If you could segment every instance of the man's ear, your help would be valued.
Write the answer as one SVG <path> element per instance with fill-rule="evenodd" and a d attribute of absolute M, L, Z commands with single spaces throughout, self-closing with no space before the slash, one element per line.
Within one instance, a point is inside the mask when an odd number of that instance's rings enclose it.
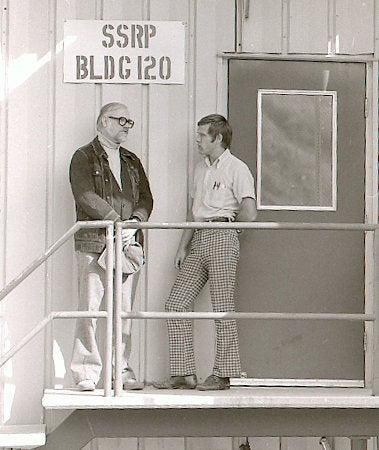
<path fill-rule="evenodd" d="M 101 123 L 103 127 L 106 127 L 108 123 L 108 118 L 106 116 L 102 116 L 101 119 Z"/>
<path fill-rule="evenodd" d="M 223 139 L 223 137 L 221 133 L 219 133 L 215 136 L 217 137 L 215 138 L 217 143 L 220 144 L 222 143 Z"/>

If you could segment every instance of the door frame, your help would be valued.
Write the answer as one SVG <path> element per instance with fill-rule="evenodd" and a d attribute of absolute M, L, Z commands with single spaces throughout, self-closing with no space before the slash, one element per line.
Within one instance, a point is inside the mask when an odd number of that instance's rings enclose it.
<path fill-rule="evenodd" d="M 227 117 L 228 113 L 228 64 L 231 59 L 286 61 L 335 62 L 349 62 L 364 63 L 366 68 L 365 133 L 365 223 L 378 224 L 378 60 L 369 55 L 356 56 L 342 55 L 309 55 L 305 54 L 297 55 L 271 55 L 221 52 L 217 55 L 216 112 Z M 286 386 L 303 386 L 308 387 L 325 386 L 325 381 L 329 387 L 363 387 L 373 389 L 374 367 L 374 322 L 365 322 L 364 343 L 364 380 L 295 380 L 277 379 L 273 380 L 241 379 L 234 379 L 232 384 L 238 385 L 263 386 L 277 385 Z M 373 314 L 375 310 L 375 258 L 374 231 L 366 231 L 365 236 L 365 271 L 364 282 L 365 298 L 365 314 Z"/>

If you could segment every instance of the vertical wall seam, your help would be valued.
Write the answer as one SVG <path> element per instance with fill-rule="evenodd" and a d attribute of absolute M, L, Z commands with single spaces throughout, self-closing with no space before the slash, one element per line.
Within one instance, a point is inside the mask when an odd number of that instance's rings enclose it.
<path fill-rule="evenodd" d="M 150 85 L 141 84 L 142 99 L 141 118 L 141 134 L 142 138 L 141 147 L 141 158 L 147 174 L 148 178 L 150 173 L 149 167 L 150 145 Z M 143 286 L 141 298 L 141 305 L 143 310 L 148 310 L 149 278 L 149 234 L 148 230 L 145 230 L 145 244 L 146 266 L 141 278 L 141 283 Z M 148 325 L 144 321 L 140 325 L 139 348 L 139 368 L 142 376 L 146 378 L 148 359 L 146 344 L 147 340 Z M 142 12 L 143 20 L 150 20 L 151 9 L 150 0 L 143 0 L 142 7 Z"/>
<path fill-rule="evenodd" d="M 333 46 L 333 51 L 335 55 L 337 52 L 336 44 L 337 34 L 336 35 L 337 26 L 336 5 L 336 1 L 338 0 L 332 0 L 332 32 L 333 40 L 332 38 Z M 339 54 L 339 49 L 338 52 Z"/>
<path fill-rule="evenodd" d="M 194 125 L 196 122 L 196 85 L 197 81 L 196 76 L 196 61 L 197 43 L 196 39 L 197 33 L 197 0 L 191 0 L 189 3 L 188 17 L 189 15 L 188 36 L 188 43 L 187 47 L 188 57 L 187 69 L 188 85 L 188 97 L 189 115 L 187 141 L 188 142 L 187 149 L 187 212 L 190 202 L 190 187 L 189 183 L 192 183 L 194 167 L 193 149 L 194 139 Z"/>
<path fill-rule="evenodd" d="M 373 223 L 377 223 L 378 206 L 377 183 L 378 151 L 377 147 L 378 137 L 378 86 L 377 82 L 378 76 L 378 62 L 367 65 L 366 76 L 366 96 L 368 100 L 369 110 L 369 115 L 366 121 L 366 180 L 371 180 L 366 182 L 365 193 L 365 222 Z M 369 232 L 365 234 L 365 312 L 369 313 L 373 311 L 375 306 L 375 294 L 376 290 L 375 277 L 375 248 L 374 233 Z M 372 387 L 374 363 L 374 329 L 371 323 L 364 323 L 367 340 L 367 345 L 364 350 L 365 378 L 365 386 Z"/>
<path fill-rule="evenodd" d="M 328 54 L 336 54 L 336 0 L 328 0 L 328 41 L 329 39 L 328 46 Z"/>
<path fill-rule="evenodd" d="M 238 52 L 242 52 L 243 50 L 243 3 L 242 5 L 243 0 L 236 0 L 235 3 L 235 9 L 236 13 L 235 20 L 235 51 Z"/>
<path fill-rule="evenodd" d="M 374 6 L 373 4 L 374 10 L 374 59 L 378 59 L 379 55 L 379 0 L 374 0 Z"/>
<path fill-rule="evenodd" d="M 331 52 L 333 39 L 332 36 L 332 24 L 331 26 L 332 20 L 332 16 L 331 9 L 332 11 L 332 6 L 331 4 L 332 0 L 328 0 L 327 5 L 327 53 L 330 54 Z"/>
<path fill-rule="evenodd" d="M 3 0 L 0 2 L 1 8 L 1 66 L 0 80 L 3 80 L 0 84 L 0 96 L 1 100 L 0 107 L 0 136 L 1 134 L 0 149 L 0 228 L 2 243 L 2 248 L 0 265 L 1 271 L 1 285 L 4 286 L 6 282 L 6 259 L 7 241 L 6 237 L 7 227 L 7 183 L 8 151 L 8 79 L 9 41 L 9 4 L 8 0 Z M 1 337 L 0 349 L 1 355 L 6 350 L 4 346 L 5 342 L 4 335 L 5 333 L 3 315 L 3 307 L 1 304 L 0 309 L 0 339 Z M 3 400 L 0 400 L 0 423 L 4 424 L 4 409 Z M 0 387 L 0 399 L 3 399 L 3 382 L 1 380 Z M 1 369 L 0 375 L 3 375 L 3 369 Z"/>
<path fill-rule="evenodd" d="M 238 50 L 238 32 L 239 28 L 238 23 L 238 0 L 235 0 L 234 3 L 235 16 L 234 19 L 234 51 L 237 52 Z"/>
<path fill-rule="evenodd" d="M 281 53 L 284 54 L 288 54 L 289 50 L 289 46 L 290 24 L 290 0 L 282 0 L 282 44 Z"/>
<path fill-rule="evenodd" d="M 56 0 L 49 0 L 48 7 L 48 38 L 50 57 L 48 76 L 48 112 L 47 135 L 46 176 L 45 174 L 46 184 L 45 203 L 46 207 L 45 214 L 45 248 L 47 248 L 53 243 L 54 237 L 54 222 L 53 218 L 54 208 L 54 177 L 56 128 L 55 124 L 56 100 L 55 96 L 56 88 Z M 51 359 L 53 342 L 52 341 L 53 331 L 53 324 L 51 324 L 45 329 L 44 336 L 45 363 L 44 372 L 44 386 L 50 385 L 53 379 L 52 370 L 52 363 Z M 45 303 L 44 313 L 46 317 L 52 311 L 52 271 L 53 266 L 51 258 L 46 263 L 44 267 L 45 279 L 45 287 L 44 291 Z"/>
<path fill-rule="evenodd" d="M 95 128 L 95 134 L 97 134 L 96 124 L 97 116 L 101 108 L 103 100 L 103 84 L 101 83 L 95 83 L 94 85 L 95 93 L 94 97 L 95 101 L 95 106 L 94 110 L 95 112 L 95 116 L 93 121 Z M 96 14 L 96 20 L 101 20 L 103 19 L 104 9 L 104 0 L 96 0 L 95 8 L 96 10 L 95 16 Z"/>
<path fill-rule="evenodd" d="M 1 79 L 2 79 L 0 96 L 2 97 L 1 106 L 1 149 L 1 188 L 1 203 L 0 207 L 2 208 L 1 220 L 1 224 L 3 244 L 3 248 L 1 260 L 1 280 L 3 287 L 6 282 L 6 239 L 7 207 L 7 178 L 8 156 L 8 76 L 9 54 L 9 9 L 8 0 L 3 0 L 1 4 L 1 43 L 2 65 Z"/>

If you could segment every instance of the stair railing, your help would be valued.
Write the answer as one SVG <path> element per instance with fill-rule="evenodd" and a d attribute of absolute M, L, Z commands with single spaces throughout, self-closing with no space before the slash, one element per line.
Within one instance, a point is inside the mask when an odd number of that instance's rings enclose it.
<path fill-rule="evenodd" d="M 0 301 L 2 300 L 18 286 L 65 243 L 69 239 L 79 230 L 83 228 L 106 228 L 106 247 L 107 251 L 106 262 L 106 284 L 105 295 L 106 311 L 66 311 L 52 312 L 40 322 L 28 333 L 19 342 L 0 358 L 0 368 L 51 322 L 55 319 L 86 318 L 106 318 L 106 345 L 104 375 L 104 396 L 111 396 L 112 370 L 112 351 L 113 329 L 113 275 L 114 253 L 114 223 L 111 221 L 82 221 L 75 224 L 60 238 L 0 291 Z"/>
<path fill-rule="evenodd" d="M 16 345 L 0 358 L 0 368 L 32 339 L 37 334 L 54 319 L 75 318 L 106 318 L 107 322 L 104 388 L 104 396 L 111 396 L 112 378 L 112 354 L 113 324 L 115 337 L 115 396 L 122 395 L 122 320 L 129 319 L 146 320 L 176 318 L 185 319 L 227 320 L 231 319 L 278 320 L 341 320 L 367 322 L 374 322 L 375 333 L 374 371 L 374 394 L 379 394 L 379 359 L 377 354 L 379 346 L 379 332 L 376 319 L 379 303 L 377 298 L 373 314 L 327 313 L 296 313 L 208 312 L 162 312 L 158 311 L 142 312 L 122 311 L 122 266 L 121 262 L 122 242 L 122 228 L 152 229 L 236 229 L 243 230 L 247 229 L 298 230 L 329 230 L 374 232 L 374 243 L 377 238 L 378 224 L 338 223 L 317 223 L 231 222 L 227 223 L 207 222 L 155 223 L 150 222 L 128 223 L 119 222 L 115 224 L 110 221 L 89 221 L 87 222 L 78 222 L 42 255 L 0 291 L 0 301 L 14 289 L 43 263 L 77 231 L 81 228 L 106 228 L 106 246 L 107 250 L 106 271 L 106 311 L 93 312 L 87 311 L 66 311 L 52 312 L 35 327 Z M 115 262 L 115 292 L 113 292 L 113 268 Z"/>

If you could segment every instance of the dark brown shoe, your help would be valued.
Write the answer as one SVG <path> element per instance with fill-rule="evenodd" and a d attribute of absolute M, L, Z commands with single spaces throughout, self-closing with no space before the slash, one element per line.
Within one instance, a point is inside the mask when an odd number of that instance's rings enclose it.
<path fill-rule="evenodd" d="M 197 389 L 201 391 L 214 390 L 225 390 L 230 388 L 230 378 L 228 377 L 221 377 L 214 375 L 209 375 L 203 383 L 197 385 Z"/>
<path fill-rule="evenodd" d="M 196 375 L 189 375 L 187 376 L 172 376 L 168 379 L 161 382 L 153 382 L 153 386 L 157 389 L 195 389 L 197 385 L 197 379 Z"/>

